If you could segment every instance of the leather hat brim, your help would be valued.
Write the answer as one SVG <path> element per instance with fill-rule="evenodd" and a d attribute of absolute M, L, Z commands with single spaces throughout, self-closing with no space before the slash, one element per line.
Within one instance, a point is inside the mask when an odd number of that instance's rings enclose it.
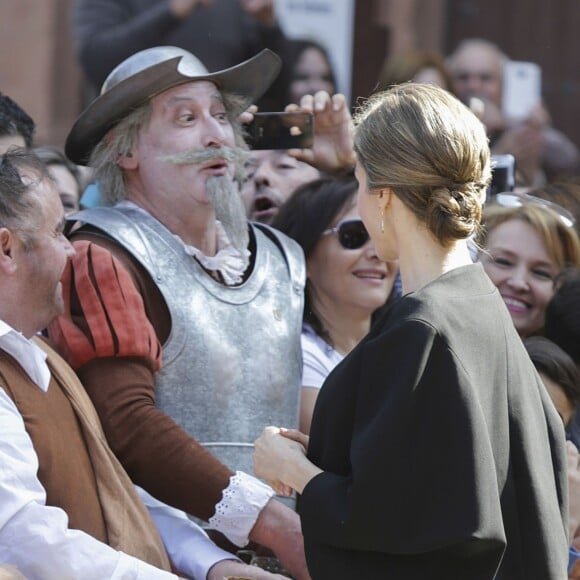
<path fill-rule="evenodd" d="M 182 56 L 177 56 L 149 67 L 121 81 L 109 90 L 95 98 L 81 114 L 73 126 L 66 140 L 65 153 L 75 164 L 86 165 L 94 148 L 108 132 L 112 128 L 132 111 L 156 95 L 176 86 L 189 82 L 205 80 L 213 82 L 222 91 L 248 98 L 250 103 L 255 103 L 266 91 L 279 73 L 281 66 L 281 60 L 274 52 L 265 49 L 253 57 L 237 65 L 217 72 L 192 75 L 185 74 L 178 69 Z"/>

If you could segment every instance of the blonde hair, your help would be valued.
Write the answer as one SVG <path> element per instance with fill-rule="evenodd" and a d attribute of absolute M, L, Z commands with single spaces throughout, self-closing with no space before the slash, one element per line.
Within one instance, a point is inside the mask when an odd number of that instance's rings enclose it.
<path fill-rule="evenodd" d="M 547 207 L 532 203 L 525 203 L 518 207 L 506 207 L 493 202 L 485 207 L 483 219 L 483 228 L 478 239 L 479 245 L 485 249 L 491 232 L 497 227 L 504 223 L 514 220 L 519 220 L 531 226 L 541 238 L 548 254 L 560 272 L 568 266 L 580 267 L 580 241 L 576 229 L 566 226 L 556 212 Z"/>
<path fill-rule="evenodd" d="M 355 117 L 355 150 L 367 176 L 369 191 L 389 187 L 427 228 L 441 245 L 447 246 L 457 239 L 466 239 L 478 230 L 487 186 L 491 180 L 490 153 L 484 126 L 462 103 L 445 90 L 432 85 L 411 83 L 397 86 L 372 96 Z"/>

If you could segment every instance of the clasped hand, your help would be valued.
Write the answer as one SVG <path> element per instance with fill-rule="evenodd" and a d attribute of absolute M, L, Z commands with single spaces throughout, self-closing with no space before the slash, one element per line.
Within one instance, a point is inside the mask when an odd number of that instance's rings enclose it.
<path fill-rule="evenodd" d="M 266 481 L 279 495 L 287 496 L 291 495 L 293 489 L 301 493 L 303 487 L 301 474 L 304 472 L 304 468 L 310 463 L 306 458 L 306 453 L 309 437 L 296 430 L 267 426 L 254 444 L 253 458 L 255 474 Z"/>

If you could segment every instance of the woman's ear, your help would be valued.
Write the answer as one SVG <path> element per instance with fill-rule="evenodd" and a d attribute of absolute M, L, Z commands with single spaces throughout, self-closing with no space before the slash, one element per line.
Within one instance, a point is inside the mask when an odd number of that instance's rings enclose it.
<path fill-rule="evenodd" d="M 378 191 L 377 200 L 380 213 L 384 213 L 387 208 L 389 207 L 393 193 L 391 188 L 383 188 Z"/>

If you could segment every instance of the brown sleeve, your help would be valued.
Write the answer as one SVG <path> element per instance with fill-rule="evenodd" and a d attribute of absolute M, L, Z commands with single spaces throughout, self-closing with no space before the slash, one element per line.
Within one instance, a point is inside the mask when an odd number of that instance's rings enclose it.
<path fill-rule="evenodd" d="M 110 445 L 133 481 L 162 501 L 203 519 L 211 517 L 232 472 L 218 461 L 155 405 L 154 373 L 160 363 L 159 328 L 165 336 L 169 325 L 169 315 L 164 303 L 160 306 L 160 294 L 153 302 L 140 293 L 153 285 L 145 272 L 131 263 L 132 259 L 115 252 L 115 256 L 99 245 L 85 241 L 74 243 L 77 252 L 63 280 L 63 294 L 65 298 L 65 313 L 49 329 L 50 339 L 75 368 L 98 412 Z"/>
<path fill-rule="evenodd" d="M 98 412 L 110 445 L 132 480 L 160 500 L 207 521 L 214 513 L 215 505 L 220 501 L 223 489 L 228 485 L 231 472 L 192 438 L 167 415 L 155 407 L 154 377 L 150 367 L 144 359 L 125 357 L 96 358 L 77 371 Z"/>

